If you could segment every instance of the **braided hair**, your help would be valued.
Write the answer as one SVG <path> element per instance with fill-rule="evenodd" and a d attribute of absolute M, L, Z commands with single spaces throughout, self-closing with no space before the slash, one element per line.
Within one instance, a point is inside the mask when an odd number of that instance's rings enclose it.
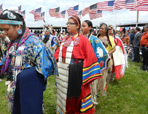
<path fill-rule="evenodd" d="M 99 29 L 102 25 L 103 26 L 105 27 L 107 39 L 110 45 L 112 46 L 112 45 L 109 39 L 108 31 L 108 27 L 106 23 L 101 23 Z M 102 34 L 98 34 L 97 37 L 100 38 L 98 37 Z"/>

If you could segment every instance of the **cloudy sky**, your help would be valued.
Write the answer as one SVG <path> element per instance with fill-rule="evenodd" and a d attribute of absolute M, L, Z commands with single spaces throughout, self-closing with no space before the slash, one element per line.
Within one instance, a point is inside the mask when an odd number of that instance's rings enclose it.
<path fill-rule="evenodd" d="M 46 11 L 45 12 L 45 21 L 54 26 L 66 26 L 66 24 L 68 17 L 66 13 L 66 19 L 60 18 L 49 17 L 49 9 L 60 7 L 60 11 L 67 10 L 68 8 L 79 4 L 79 10 L 83 10 L 84 8 L 89 6 L 98 2 L 107 1 L 107 0 L 69 0 L 3 0 L 2 5 L 3 3 L 3 9 L 11 9 L 16 8 L 21 5 L 22 5 L 22 10 L 26 10 L 26 19 L 25 19 L 27 27 L 32 27 L 43 26 L 43 21 L 40 21 L 34 22 L 34 18 L 32 14 L 28 13 L 32 10 L 37 8 L 42 7 L 42 12 Z M 114 26 L 117 24 L 121 24 L 136 23 L 136 17 L 137 13 L 134 11 L 130 11 L 126 9 L 121 9 L 123 10 L 115 10 L 112 12 L 110 12 L 104 11 L 102 17 L 97 19 L 92 20 L 94 26 L 99 26 L 100 23 L 103 22 L 110 24 Z M 148 22 L 148 11 L 142 12 L 142 10 L 139 14 L 139 22 Z M 88 19 L 89 19 L 89 15 L 88 14 L 81 18 L 81 21 Z M 1 5 L 1 1 L 0 3 Z"/>

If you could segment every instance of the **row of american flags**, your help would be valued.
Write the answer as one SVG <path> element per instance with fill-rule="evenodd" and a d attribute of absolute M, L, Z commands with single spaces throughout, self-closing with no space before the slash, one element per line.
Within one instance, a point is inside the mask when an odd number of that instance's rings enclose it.
<path fill-rule="evenodd" d="M 66 11 L 67 11 L 68 16 L 76 15 L 80 17 L 81 19 L 81 16 L 86 16 L 84 15 L 89 14 L 90 20 L 95 19 L 101 17 L 102 17 L 102 11 L 108 11 L 112 12 L 113 10 L 130 9 L 130 11 L 148 11 L 148 0 L 112 0 L 110 1 L 98 2 L 85 8 L 84 9 L 79 11 L 79 5 L 74 6 L 69 8 L 70 9 L 66 10 L 60 12 L 60 7 L 55 8 L 53 9 L 49 9 L 49 13 L 51 17 L 61 18 L 65 18 L 65 15 Z"/>
<path fill-rule="evenodd" d="M 94 4 L 93 4 L 88 7 L 84 8 L 83 10 L 79 10 L 79 5 L 74 6 L 69 8 L 66 10 L 60 11 L 60 7 L 54 8 L 53 9 L 49 9 L 49 14 L 51 17 L 60 18 L 65 18 L 66 13 L 67 11 L 68 16 L 78 15 L 81 19 L 81 16 L 86 16 L 84 15 L 89 14 L 90 20 L 91 20 L 102 17 L 102 13 L 103 11 L 107 11 L 112 12 L 114 10 L 129 9 L 131 11 L 148 11 L 148 0 L 111 0 L 109 1 L 98 2 Z M 45 20 L 45 12 L 41 12 L 41 7 L 38 8 L 33 10 L 29 12 L 29 13 L 33 14 L 34 18 L 34 21 Z M 25 10 L 22 11 L 21 8 L 21 4 L 18 8 L 18 12 L 24 16 L 25 19 Z M 0 14 L 3 11 L 2 4 L 0 6 Z"/>

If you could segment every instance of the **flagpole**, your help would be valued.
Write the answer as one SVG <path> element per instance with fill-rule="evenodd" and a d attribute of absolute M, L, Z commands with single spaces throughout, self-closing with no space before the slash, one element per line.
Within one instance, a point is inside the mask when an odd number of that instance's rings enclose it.
<path fill-rule="evenodd" d="M 100 18 L 102 18 L 102 22 L 100 23 L 103 23 L 103 16 Z"/>
<path fill-rule="evenodd" d="M 137 7 L 137 0 L 136 1 L 136 8 L 137 16 L 136 27 L 138 27 L 139 17 L 139 11 Z"/>
<path fill-rule="evenodd" d="M 62 32 L 62 25 L 61 27 L 61 31 L 59 32 Z"/>
<path fill-rule="evenodd" d="M 138 27 L 139 19 L 139 9 L 137 12 L 137 20 L 136 27 Z"/>
<path fill-rule="evenodd" d="M 116 30 L 116 12 L 114 16 L 115 16 L 115 25 L 114 26 Z"/>

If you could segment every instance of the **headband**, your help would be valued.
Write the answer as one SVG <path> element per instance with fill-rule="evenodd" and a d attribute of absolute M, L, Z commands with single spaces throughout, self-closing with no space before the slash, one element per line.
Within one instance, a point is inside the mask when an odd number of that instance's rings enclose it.
<path fill-rule="evenodd" d="M 73 17 L 74 21 L 75 19 L 78 24 L 79 27 L 80 25 L 80 24 L 77 18 L 73 16 L 72 19 Z"/>
<path fill-rule="evenodd" d="M 22 21 L 18 21 L 8 20 L 1 20 L 0 18 L 0 24 L 6 24 L 19 25 L 23 25 L 23 22 Z"/>

